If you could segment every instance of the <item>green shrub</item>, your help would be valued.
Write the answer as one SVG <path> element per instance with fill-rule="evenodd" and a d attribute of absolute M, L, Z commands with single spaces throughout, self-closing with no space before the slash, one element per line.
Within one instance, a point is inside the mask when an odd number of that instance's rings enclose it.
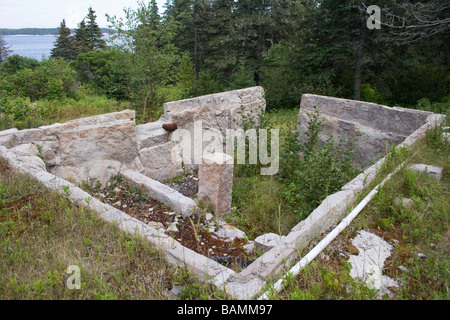
<path fill-rule="evenodd" d="M 58 99 L 75 96 L 77 91 L 76 72 L 70 68 L 67 62 L 62 59 L 53 59 L 51 58 L 42 62 L 34 68 L 23 68 L 12 74 L 5 75 L 0 81 L 0 85 L 3 89 L 3 93 L 7 96 L 28 98 L 32 101 L 43 99 Z"/>
<path fill-rule="evenodd" d="M 127 53 L 112 49 L 106 50 L 96 50 L 85 53 L 80 53 L 75 61 L 70 64 L 76 71 L 78 75 L 78 79 L 89 89 L 98 95 L 106 94 L 109 98 L 124 99 L 129 98 L 129 88 L 131 79 L 130 68 L 130 57 Z"/>
<path fill-rule="evenodd" d="M 24 97 L 18 97 L 11 99 L 5 100 L 0 107 L 0 112 L 11 116 L 13 120 L 20 121 L 22 120 L 30 114 L 32 110 L 31 100 L 27 97 L 23 98 Z"/>
<path fill-rule="evenodd" d="M 292 209 L 297 215 L 299 220 L 306 218 L 313 209 L 327 196 L 339 190 L 342 186 L 356 175 L 357 171 L 353 166 L 354 155 L 353 152 L 353 144 L 356 138 L 354 137 L 348 137 L 348 142 L 344 144 L 342 139 L 338 144 L 330 136 L 325 142 L 321 142 L 319 136 L 322 129 L 322 121 L 317 110 L 308 114 L 310 118 L 308 125 L 308 129 L 305 133 L 306 141 L 299 143 L 297 139 L 297 133 L 293 132 L 286 140 L 285 149 L 283 152 L 280 175 L 286 187 L 284 191 L 285 200 Z"/>
<path fill-rule="evenodd" d="M 32 70 L 36 68 L 41 64 L 38 60 L 31 58 L 23 57 L 19 55 L 15 54 L 8 57 L 5 62 L 1 64 L 0 70 L 0 74 L 5 75 L 12 75 L 23 69 L 30 69 Z"/>
<path fill-rule="evenodd" d="M 372 87 L 369 83 L 363 83 L 361 86 L 361 100 L 369 102 L 378 103 L 383 103 L 383 95 L 376 91 L 376 89 Z"/>
<path fill-rule="evenodd" d="M 442 126 L 441 125 L 437 125 L 426 131 L 425 140 L 426 145 L 437 152 L 447 152 L 450 148 L 450 144 L 448 139 L 444 135 L 444 130 Z"/>
<path fill-rule="evenodd" d="M 1 116 L 0 114 L 0 131 L 6 130 L 14 127 L 14 120 L 11 115 L 6 114 L 2 114 Z"/>
<path fill-rule="evenodd" d="M 433 102 L 433 103 L 427 98 L 423 98 L 417 101 L 417 105 L 414 107 L 417 109 L 429 111 L 436 113 L 443 114 L 447 114 L 448 116 L 450 109 L 450 96 L 446 96 L 439 102 Z"/>

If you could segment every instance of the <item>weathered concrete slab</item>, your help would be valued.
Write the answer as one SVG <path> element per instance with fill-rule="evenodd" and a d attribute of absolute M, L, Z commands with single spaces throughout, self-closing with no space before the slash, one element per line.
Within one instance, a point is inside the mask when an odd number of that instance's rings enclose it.
<path fill-rule="evenodd" d="M 255 246 L 259 247 L 263 252 L 266 252 L 280 244 L 285 237 L 277 234 L 272 233 L 268 233 L 257 237 L 254 241 Z"/>
<path fill-rule="evenodd" d="M 0 146 L 3 146 L 10 147 L 10 145 L 13 145 L 13 141 L 14 135 L 12 135 L 18 131 L 18 129 L 14 128 L 11 129 L 5 130 L 0 132 Z"/>
<path fill-rule="evenodd" d="M 194 151 L 196 148 L 195 143 L 199 144 L 202 151 L 209 145 L 209 141 L 195 140 L 200 129 L 200 135 L 205 136 L 209 134 L 220 135 L 226 138 L 226 129 L 238 129 L 242 124 L 242 114 L 252 118 L 257 122 L 262 110 L 266 109 L 266 102 L 264 96 L 264 90 L 261 86 L 243 89 L 208 95 L 195 98 L 166 103 L 164 106 L 165 117 L 178 124 L 178 130 L 187 130 L 191 139 L 191 159 L 194 159 Z M 188 168 L 197 169 L 200 163 L 193 161 L 185 166 Z M 226 152 L 225 145 L 225 139 L 222 140 L 223 148 L 222 152 Z M 201 123 L 201 129 L 197 128 L 199 123 Z"/>
<path fill-rule="evenodd" d="M 238 299 L 243 300 L 247 300 L 251 299 L 256 295 L 262 290 L 266 283 L 264 280 L 257 277 L 245 277 L 237 275 L 237 276 L 231 277 L 228 282 L 224 287 L 227 292 Z"/>
<path fill-rule="evenodd" d="M 232 241 L 236 239 L 245 239 L 247 238 L 246 233 L 241 230 L 240 230 L 235 227 L 228 224 L 224 222 L 221 222 L 217 231 L 214 232 L 214 235 L 225 240 L 226 241 Z"/>
<path fill-rule="evenodd" d="M 388 287 L 398 287 L 398 283 L 390 277 L 382 274 L 382 270 L 384 269 L 384 264 L 387 258 L 390 257 L 393 247 L 383 239 L 373 233 L 362 230 L 358 234 L 352 241 L 352 245 L 358 249 L 359 253 L 358 255 L 351 255 L 348 261 L 352 267 L 350 274 L 353 278 L 357 277 L 366 282 L 368 287 L 372 289 L 380 290 L 380 295 L 391 294 Z"/>
<path fill-rule="evenodd" d="M 135 161 L 138 155 L 138 150 L 135 129 L 135 112 L 129 109 L 125 111 L 89 117 L 69 121 L 62 124 L 55 124 L 33 129 L 19 130 L 9 130 L 8 141 L 11 147 L 26 144 L 32 144 L 39 147 L 44 160 L 49 170 L 66 179 L 79 183 L 97 178 L 103 185 L 110 178 L 112 170 L 116 175 L 123 165 L 135 166 Z"/>
<path fill-rule="evenodd" d="M 153 147 L 167 143 L 169 140 L 169 133 L 161 127 L 164 125 L 165 121 L 160 120 L 155 122 L 136 126 L 136 133 L 138 145 L 139 150 Z"/>
<path fill-rule="evenodd" d="M 397 107 L 393 108 L 373 103 L 360 101 L 308 94 L 302 94 L 301 108 L 310 111 L 314 110 L 314 105 L 320 113 L 326 114 L 342 120 L 353 122 L 384 132 L 389 132 L 396 135 L 407 136 L 414 132 L 418 128 L 426 122 L 428 117 L 433 113 L 424 111 L 401 108 Z"/>
<path fill-rule="evenodd" d="M 143 168 L 141 171 L 144 175 L 160 181 L 165 181 L 175 177 L 184 173 L 182 159 L 179 155 L 174 143 L 172 141 L 164 144 L 148 148 L 142 149 L 139 152 L 139 157 Z"/>

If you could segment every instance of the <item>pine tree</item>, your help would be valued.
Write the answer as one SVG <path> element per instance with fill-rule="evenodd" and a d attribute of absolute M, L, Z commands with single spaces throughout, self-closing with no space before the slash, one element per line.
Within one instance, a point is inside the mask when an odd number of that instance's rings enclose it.
<path fill-rule="evenodd" d="M 367 36 L 371 30 L 367 30 L 366 23 L 367 18 L 360 8 L 361 4 L 360 1 L 352 0 L 341 1 L 338 5 L 334 0 L 322 0 L 319 6 L 310 8 L 310 14 L 309 19 L 313 22 L 309 33 L 306 40 L 308 44 L 305 51 L 306 64 L 310 66 L 312 72 L 317 74 L 321 73 L 325 76 L 330 78 L 332 82 L 341 85 L 345 88 L 341 95 L 350 97 L 353 93 L 354 100 L 360 100 L 361 96 L 361 80 L 363 63 L 368 63 L 362 58 L 365 56 L 364 49 L 372 37 Z M 353 83 L 353 90 L 348 89 Z"/>
<path fill-rule="evenodd" d="M 246 62 L 242 60 L 239 62 L 239 66 L 238 69 L 233 76 L 234 76 L 234 79 L 231 85 L 231 89 L 241 89 L 251 87 L 255 85 L 254 78 L 254 74 L 251 68 L 249 68 Z"/>
<path fill-rule="evenodd" d="M 190 54 L 194 63 L 194 70 L 197 75 L 199 73 L 206 57 L 205 47 L 208 41 L 208 29 L 210 22 L 210 16 L 211 0 L 173 0 L 166 3 L 166 16 L 170 19 L 178 24 L 178 32 L 175 39 L 175 43 L 181 52 L 188 51 Z"/>
<path fill-rule="evenodd" d="M 76 56 L 81 53 L 85 53 L 91 51 L 90 42 L 89 42 L 87 26 L 86 27 L 85 19 L 84 19 L 78 24 L 78 28 L 75 31 L 74 37 L 73 39 L 74 43 L 74 47 L 76 54 Z"/>
<path fill-rule="evenodd" d="M 71 60 L 75 58 L 75 54 L 70 29 L 66 25 L 65 20 L 63 19 L 58 30 L 58 36 L 54 45 L 54 47 L 51 51 L 51 57 L 60 57 L 66 60 Z"/>
<path fill-rule="evenodd" d="M 7 57 L 11 52 L 8 47 L 6 42 L 4 40 L 1 34 L 0 35 L 0 64 L 4 62 L 5 61 Z"/>
<path fill-rule="evenodd" d="M 101 49 L 105 47 L 105 42 L 103 38 L 102 40 L 102 34 L 100 29 L 97 23 L 96 22 L 96 18 L 95 11 L 91 8 L 93 7 L 89 7 L 88 15 L 86 16 L 87 20 L 86 29 L 86 37 L 88 45 L 88 48 L 91 50 L 97 49 Z"/>
<path fill-rule="evenodd" d="M 207 67 L 215 69 L 215 70 L 228 76 L 231 75 L 236 68 L 237 62 L 240 58 L 237 53 L 237 44 L 234 21 L 234 14 L 236 7 L 234 0 L 215 0 L 212 5 L 212 11 L 211 18 L 208 24 L 208 41 L 205 48 L 206 54 L 205 63 Z"/>

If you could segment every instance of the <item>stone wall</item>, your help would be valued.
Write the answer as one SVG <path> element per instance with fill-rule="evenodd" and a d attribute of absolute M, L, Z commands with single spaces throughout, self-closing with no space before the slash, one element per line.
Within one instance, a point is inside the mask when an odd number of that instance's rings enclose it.
<path fill-rule="evenodd" d="M 6 159 L 11 167 L 32 176 L 48 188 L 62 193 L 62 185 L 70 188 L 69 200 L 76 204 L 97 212 L 105 221 L 112 222 L 126 232 L 142 236 L 164 252 L 169 262 L 184 266 L 205 281 L 208 281 L 238 299 L 253 299 L 276 277 L 289 268 L 295 259 L 299 258 L 302 251 L 314 240 L 341 221 L 355 204 L 354 201 L 362 191 L 372 183 L 386 158 L 379 160 L 343 187 L 341 191 L 327 197 L 306 219 L 295 226 L 288 235 L 277 240 L 275 245 L 242 271 L 236 272 L 183 246 L 171 237 L 129 216 L 123 212 L 94 198 L 89 201 L 84 201 L 91 196 L 71 183 L 46 171 L 45 164 L 38 155 L 39 151 L 37 146 L 25 141 L 38 141 L 49 144 L 41 149 L 47 160 L 61 161 L 61 148 L 58 134 L 46 136 L 42 132 L 59 132 L 65 124 L 27 130 L 8 130 L 0 133 L 0 156 Z M 140 187 L 157 199 L 167 202 L 188 216 L 194 206 L 192 199 L 186 199 L 166 186 L 156 182 L 141 173 L 145 170 L 141 167 L 140 172 L 133 169 L 123 170 L 124 177 L 135 186 Z M 96 143 L 92 137 L 103 137 L 101 133 L 94 133 L 88 129 L 96 126 L 100 130 L 114 130 L 115 127 L 134 120 L 134 113 L 125 112 L 77 120 L 69 124 L 65 129 L 69 132 L 76 128 L 89 144 Z M 126 142 L 131 141 L 134 154 L 123 156 L 126 161 L 131 160 L 139 151 L 168 143 L 169 133 L 159 131 L 159 125 L 170 119 L 162 118 L 160 123 L 146 124 L 136 129 L 136 139 L 124 140 Z M 443 117 L 439 115 L 429 114 L 425 119 L 424 123 L 413 130 L 399 146 L 410 147 L 417 141 L 423 138 L 428 127 L 441 122 Z M 329 107 L 335 115 L 321 114 L 339 119 L 344 127 L 347 123 L 363 125 L 354 120 L 350 121 L 336 111 L 331 103 Z M 108 150 L 97 145 L 98 149 L 88 155 L 103 158 Z M 76 149 L 82 159 L 89 161 L 87 154 L 83 156 L 83 147 Z M 386 133 L 381 127 L 373 128 L 370 123 L 365 123 L 366 127 Z M 398 110 L 415 115 L 420 119 L 421 112 Z M 117 150 L 110 150 L 110 155 L 115 157 L 119 154 Z M 403 128 L 397 128 L 393 135 L 403 136 L 398 132 Z M 59 148 L 52 153 L 51 143 Z M 139 157 L 131 165 L 139 166 Z M 118 133 L 118 138 L 122 135 L 129 137 L 126 133 Z"/>
<path fill-rule="evenodd" d="M 309 113 L 314 112 L 314 106 L 325 120 L 323 124 L 323 130 L 320 137 L 323 142 L 331 135 L 337 142 L 341 137 L 345 143 L 350 136 L 357 136 L 357 141 L 354 149 L 356 157 L 355 164 L 361 168 L 364 168 L 378 160 L 386 151 L 388 146 L 395 144 L 397 145 L 404 141 L 408 136 L 427 121 L 427 118 L 433 113 L 422 111 L 395 107 L 393 108 L 372 103 L 308 94 L 303 94 L 299 114 L 299 124 L 300 140 L 305 140 L 305 133 L 308 127 Z"/>
<path fill-rule="evenodd" d="M 164 104 L 164 114 L 157 122 L 140 125 L 136 127 L 141 162 L 144 168 L 144 174 L 156 179 L 164 181 L 181 173 L 183 164 L 180 154 L 175 151 L 180 140 L 172 139 L 173 135 L 162 129 L 162 124 L 177 123 L 178 130 L 185 130 L 189 132 L 192 139 L 191 149 L 192 153 L 194 149 L 194 136 L 195 124 L 201 122 L 203 136 L 210 131 L 219 133 L 225 137 L 227 129 L 239 128 L 243 114 L 256 118 L 266 107 L 266 102 L 264 96 L 264 89 L 260 87 L 253 87 L 249 88 L 208 95 Z M 162 160 L 166 165 L 166 170 L 161 170 L 154 165 Z M 185 164 L 185 168 L 197 170 L 198 164 Z M 202 147 L 206 146 L 209 142 L 205 142 Z"/>
<path fill-rule="evenodd" d="M 193 133 L 195 121 L 202 121 L 203 131 L 215 130 L 225 135 L 226 129 L 235 128 L 240 122 L 242 108 L 246 114 L 260 115 L 261 109 L 265 109 L 264 91 L 262 87 L 247 88 L 168 103 L 164 104 L 164 113 L 158 121 L 135 126 L 135 112 L 131 110 L 83 118 L 33 129 L 21 130 L 13 129 L 0 132 L 0 144 L 9 148 L 24 144 L 34 144 L 39 149 L 48 171 L 60 177 L 76 183 L 100 181 L 103 185 L 113 174 L 117 174 L 125 169 L 136 170 L 149 177 L 163 182 L 184 173 L 183 163 L 177 148 L 178 142 L 171 139 L 172 135 L 162 128 L 163 124 L 177 122 L 179 128 Z"/>
<path fill-rule="evenodd" d="M 125 111 L 83 118 L 66 122 L 62 124 L 59 123 L 34 129 L 14 130 L 6 135 L 1 135 L 0 144 L 9 147 L 13 147 L 25 144 L 34 144 L 40 151 L 40 155 L 45 162 L 48 171 L 60 177 L 76 183 L 98 181 L 103 184 L 110 178 L 112 174 L 116 174 L 125 167 L 137 168 L 138 164 L 138 148 L 135 130 L 135 112 L 130 110 Z"/>

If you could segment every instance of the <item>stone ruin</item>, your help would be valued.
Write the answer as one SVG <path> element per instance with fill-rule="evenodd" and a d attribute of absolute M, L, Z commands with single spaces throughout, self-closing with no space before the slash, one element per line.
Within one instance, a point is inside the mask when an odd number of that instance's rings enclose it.
<path fill-rule="evenodd" d="M 381 158 L 386 152 L 388 148 L 394 144 L 398 145 L 403 142 L 406 138 L 422 125 L 427 122 L 427 118 L 433 113 L 424 111 L 409 109 L 398 107 L 389 107 L 373 103 L 307 94 L 302 95 L 301 107 L 299 114 L 299 124 L 298 129 L 300 133 L 306 132 L 309 118 L 308 113 L 314 112 L 315 108 L 324 120 L 323 125 L 323 130 L 320 135 L 320 139 L 324 141 L 331 135 L 336 142 L 342 137 L 344 143 L 350 137 L 357 138 L 354 147 L 355 157 L 355 163 L 360 169 L 364 169 Z"/>
<path fill-rule="evenodd" d="M 95 198 L 85 201 L 90 195 L 77 186 L 83 181 L 98 181 L 104 185 L 113 175 L 120 174 L 131 184 L 186 216 L 191 215 L 196 209 L 198 203 L 167 186 L 164 181 L 183 173 L 185 169 L 199 170 L 199 198 L 208 199 L 219 215 L 227 213 L 231 204 L 220 200 L 226 193 L 230 199 L 232 170 L 217 163 L 217 167 L 212 166 L 183 168 L 182 158 L 177 154 L 177 142 L 171 141 L 171 133 L 161 128 L 163 124 L 177 123 L 177 127 L 192 132 L 196 129 L 192 124 L 199 120 L 203 122 L 203 130 L 217 130 L 223 133 L 226 129 L 238 127 L 243 113 L 256 113 L 265 108 L 264 91 L 260 86 L 246 89 L 204 96 L 165 104 L 163 116 L 156 122 L 135 126 L 135 112 L 130 110 L 75 120 L 34 129 L 22 130 L 13 129 L 0 132 L 0 156 L 6 159 L 11 167 L 30 175 L 48 188 L 62 193 L 62 187 L 66 186 L 71 202 L 97 212 L 106 222 L 113 222 L 127 233 L 140 235 L 162 250 L 169 262 L 189 268 L 204 281 L 208 281 L 239 299 L 251 299 L 260 293 L 270 279 L 280 275 L 299 255 L 308 244 L 343 219 L 359 194 L 374 180 L 385 159 L 386 144 L 396 143 L 400 146 L 409 146 L 423 138 L 428 127 L 441 121 L 442 116 L 427 112 L 382 106 L 370 103 L 312 95 L 303 94 L 299 115 L 299 130 L 303 134 L 308 119 L 307 112 L 314 111 L 314 105 L 325 119 L 323 136 L 345 137 L 349 133 L 358 133 L 359 139 L 356 146 L 357 162 L 365 170 L 336 193 L 329 196 L 303 221 L 297 224 L 287 236 L 281 236 L 272 234 L 262 235 L 256 239 L 264 253 L 252 263 L 241 271 L 237 272 L 184 246 L 160 230 L 154 228 Z"/>
<path fill-rule="evenodd" d="M 189 215 L 195 207 L 194 202 L 171 189 L 161 183 L 184 173 L 185 168 L 176 142 L 172 141 L 170 132 L 162 128 L 164 124 L 177 123 L 177 128 L 195 132 L 194 123 L 201 120 L 203 133 L 212 130 L 225 134 L 226 129 L 237 128 L 243 113 L 260 113 L 265 107 L 264 90 L 260 87 L 249 88 L 168 103 L 164 104 L 164 113 L 158 121 L 135 126 L 135 112 L 130 110 L 78 119 L 32 129 L 23 130 L 11 129 L 0 133 L 0 144 L 16 151 L 16 147 L 32 144 L 37 148 L 48 172 L 68 181 L 79 185 L 83 182 L 91 184 L 98 182 L 104 186 L 113 175 L 121 174 L 133 184 L 137 181 L 146 181 L 147 192 L 158 200 L 170 206 L 175 210 L 181 210 L 184 215 Z M 198 165 L 191 165 L 190 170 L 198 170 Z M 228 207 L 221 212 L 230 212 L 231 202 Z"/>
<path fill-rule="evenodd" d="M 161 127 L 168 123 L 178 123 L 178 129 L 194 130 L 193 125 L 195 121 L 202 121 L 204 131 L 215 130 L 225 133 L 226 129 L 237 127 L 241 115 L 240 111 L 242 107 L 247 112 L 258 112 L 260 107 L 265 109 L 264 91 L 260 86 L 247 89 L 209 95 L 203 97 L 167 103 L 164 106 L 164 113 L 158 121 L 141 125 L 135 125 L 135 112 L 130 110 L 79 119 L 33 129 L 22 130 L 12 129 L 0 133 L 0 144 L 12 148 L 25 144 L 33 144 L 38 147 L 49 172 L 65 179 L 79 184 L 83 181 L 98 181 L 103 184 L 114 174 L 121 172 L 125 169 L 135 170 L 144 175 L 159 181 L 165 181 L 183 173 L 182 159 L 176 153 L 176 142 L 172 142 L 170 138 L 171 133 Z"/>

